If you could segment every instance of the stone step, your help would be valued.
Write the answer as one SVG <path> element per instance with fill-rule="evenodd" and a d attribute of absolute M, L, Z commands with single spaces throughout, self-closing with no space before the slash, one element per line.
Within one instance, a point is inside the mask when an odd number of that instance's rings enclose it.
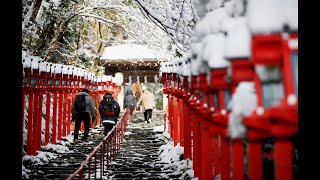
<path fill-rule="evenodd" d="M 151 165 L 153 163 L 151 162 L 143 162 L 139 161 L 141 162 L 136 163 L 138 162 L 132 162 L 132 164 L 128 163 L 129 164 L 125 164 L 117 162 L 117 164 L 113 164 L 109 165 L 108 169 L 113 169 L 115 170 L 123 168 L 129 168 L 127 167 L 132 168 L 138 169 L 153 168 L 158 169 L 162 167 L 160 166 L 155 167 Z"/>
<path fill-rule="evenodd" d="M 134 172 L 135 173 L 144 173 L 146 172 L 154 174 L 162 174 L 160 173 L 168 174 L 172 174 L 173 172 L 174 171 L 165 170 L 161 170 L 159 167 L 158 169 L 154 168 L 147 168 L 141 169 L 129 168 L 126 168 L 122 169 L 108 169 L 113 171 L 113 174 L 130 173 Z"/>
<path fill-rule="evenodd" d="M 111 178 L 114 180 L 168 180 L 168 178 L 166 178 L 159 176 L 155 176 L 157 177 L 145 177 L 141 179 L 140 177 L 138 178 L 128 177 L 130 178 L 122 178 L 124 177 L 120 178 Z M 169 179 L 172 180 L 181 180 L 178 178 L 176 179 Z"/>
<path fill-rule="evenodd" d="M 39 175 L 34 175 L 31 177 L 29 177 L 29 179 L 44 180 L 52 179 L 57 180 L 66 180 L 68 178 L 69 174 L 60 174 L 52 173 L 54 174 Z"/>
<path fill-rule="evenodd" d="M 145 179 L 175 179 L 179 179 L 180 175 L 175 175 L 169 174 L 169 175 L 159 172 L 155 173 L 145 172 L 137 172 L 133 173 L 123 173 L 115 174 L 113 179 L 116 178 L 129 178 L 136 179 L 134 178 Z"/>
<path fill-rule="evenodd" d="M 39 166 L 34 166 L 33 169 L 38 170 L 44 170 L 59 169 L 70 169 L 68 168 L 72 169 L 80 167 L 81 163 L 77 162 L 71 163 L 69 161 L 67 165 L 66 162 L 60 163 L 60 165 L 57 163 L 55 163 L 59 165 L 57 166 L 55 166 L 51 161 L 50 164 L 43 165 Z"/>
<path fill-rule="evenodd" d="M 131 163 L 137 163 L 140 164 L 138 163 L 152 162 L 154 163 L 160 160 L 159 159 L 158 157 L 152 157 L 136 158 L 130 158 L 124 157 L 120 157 L 116 159 L 116 162 L 128 163 L 130 164 Z"/>
<path fill-rule="evenodd" d="M 148 147 L 140 146 L 136 145 L 138 146 L 124 146 L 120 147 L 120 153 L 124 153 L 128 152 L 131 153 L 129 152 L 133 153 L 146 152 L 146 151 L 152 153 L 158 153 L 160 145 L 159 147 Z"/>

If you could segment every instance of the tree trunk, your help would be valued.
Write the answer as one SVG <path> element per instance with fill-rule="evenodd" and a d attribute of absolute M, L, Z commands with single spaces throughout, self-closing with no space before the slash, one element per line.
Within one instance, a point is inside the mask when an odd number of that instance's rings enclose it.
<path fill-rule="evenodd" d="M 30 21 L 33 22 L 35 21 L 35 17 L 36 18 L 42 3 L 42 0 L 35 0 L 35 4 L 34 5 L 33 10 Z"/>
<path fill-rule="evenodd" d="M 104 39 L 103 38 L 101 30 L 101 24 L 102 23 L 98 22 L 98 28 L 99 36 L 100 39 L 99 39 L 100 43 L 99 42 L 98 53 L 100 56 L 102 52 L 101 52 L 103 44 L 104 43 L 100 41 L 100 40 L 101 39 Z"/>

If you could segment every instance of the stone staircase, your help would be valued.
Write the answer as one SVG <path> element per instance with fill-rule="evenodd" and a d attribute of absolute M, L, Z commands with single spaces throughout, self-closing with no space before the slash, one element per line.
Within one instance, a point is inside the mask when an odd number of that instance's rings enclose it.
<path fill-rule="evenodd" d="M 102 137 L 101 136 L 103 129 L 99 127 L 96 127 L 94 132 L 90 132 L 90 134 L 87 141 L 80 141 L 78 144 L 68 143 L 66 139 L 62 139 L 62 141 L 65 141 L 70 151 L 68 152 L 53 152 L 58 158 L 52 159 L 48 162 L 44 164 L 39 165 L 35 165 L 27 161 L 22 164 L 28 169 L 32 172 L 28 175 L 30 179 L 44 180 L 45 179 L 67 179 L 70 174 L 71 174 L 79 168 L 81 163 L 82 163 L 93 150 L 101 141 Z M 101 138 L 94 138 L 100 135 Z M 81 140 L 82 135 L 78 136 Z M 45 152 L 47 150 L 41 149 Z M 26 179 L 25 177 L 21 179 Z"/>
<path fill-rule="evenodd" d="M 151 129 L 126 128 L 128 129 L 126 130 L 132 133 L 126 136 L 125 137 L 125 142 L 121 146 L 120 151 L 115 162 L 111 163 L 108 168 L 109 173 L 107 173 L 107 176 L 115 180 L 120 179 L 130 179 L 134 180 L 143 179 L 179 179 L 180 175 L 173 175 L 173 171 L 162 171 L 165 164 L 160 162 L 159 155 L 159 147 L 165 143 L 156 139 L 155 134 Z"/>
<path fill-rule="evenodd" d="M 143 113 L 136 112 L 133 122 L 129 123 L 126 130 L 128 135 L 124 136 L 124 142 L 125 143 L 121 144 L 120 151 L 115 161 L 110 164 L 108 168 L 106 176 L 110 179 L 117 180 L 158 180 L 171 179 L 175 180 L 180 178 L 181 174 L 174 174 L 175 170 L 165 168 L 166 163 L 161 162 L 159 158 L 159 150 L 160 146 L 165 144 L 165 142 L 157 137 L 163 132 L 153 132 L 153 128 L 156 124 L 159 125 L 163 124 L 163 115 L 154 113 L 154 117 L 151 123 L 145 123 L 143 117 Z"/>
<path fill-rule="evenodd" d="M 159 147 L 165 144 L 165 141 L 157 137 L 163 132 L 154 132 L 152 127 L 156 126 L 163 125 L 163 113 L 159 112 L 153 112 L 153 120 L 149 123 L 145 123 L 142 112 L 135 112 L 134 117 L 131 122 L 128 123 L 126 131 L 127 135 L 124 136 L 124 140 L 120 147 L 120 151 L 115 160 L 111 162 L 107 168 L 107 170 L 103 175 L 103 179 L 126 180 L 138 180 L 146 179 L 151 180 L 155 179 L 159 180 L 164 179 L 171 179 L 176 180 L 182 175 L 176 174 L 174 169 L 163 168 L 167 165 L 159 160 Z M 97 126 L 94 131 L 90 131 L 87 141 L 82 142 L 75 144 L 71 144 L 67 145 L 70 151 L 62 153 L 54 153 L 57 157 L 42 165 L 35 165 L 31 163 L 25 162 L 23 164 L 25 168 L 31 170 L 31 173 L 28 173 L 29 179 L 35 179 L 39 180 L 46 179 L 67 179 L 69 175 L 79 168 L 81 164 L 99 143 L 100 143 L 103 136 L 103 128 Z M 62 139 L 62 141 L 67 141 L 66 139 Z M 26 179 L 24 176 L 22 179 Z M 81 139 L 81 134 L 79 138 Z"/>

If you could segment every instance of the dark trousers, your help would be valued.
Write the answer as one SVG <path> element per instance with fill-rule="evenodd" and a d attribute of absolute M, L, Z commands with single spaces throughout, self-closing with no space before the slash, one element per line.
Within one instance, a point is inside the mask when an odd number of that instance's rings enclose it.
<path fill-rule="evenodd" d="M 144 111 L 144 115 L 145 121 L 149 121 L 147 120 L 152 118 L 152 109 L 148 109 Z"/>
<path fill-rule="evenodd" d="M 106 136 L 111 130 L 115 125 L 116 124 L 107 123 L 103 123 L 104 129 L 104 136 Z"/>
<path fill-rule="evenodd" d="M 80 127 L 82 120 L 84 123 L 84 125 L 85 129 L 83 139 L 87 139 L 89 131 L 90 123 L 90 116 L 88 112 L 80 112 L 76 114 L 75 124 L 74 135 L 74 140 L 77 139 L 78 139 L 78 135 Z"/>

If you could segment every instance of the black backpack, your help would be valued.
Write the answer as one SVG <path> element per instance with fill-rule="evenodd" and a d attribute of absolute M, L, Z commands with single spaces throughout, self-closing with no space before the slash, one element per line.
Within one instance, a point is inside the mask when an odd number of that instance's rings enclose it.
<path fill-rule="evenodd" d="M 75 108 L 76 112 L 85 112 L 86 110 L 86 101 L 85 96 L 87 95 L 83 94 L 80 94 L 82 95 L 76 95 L 75 100 Z"/>

